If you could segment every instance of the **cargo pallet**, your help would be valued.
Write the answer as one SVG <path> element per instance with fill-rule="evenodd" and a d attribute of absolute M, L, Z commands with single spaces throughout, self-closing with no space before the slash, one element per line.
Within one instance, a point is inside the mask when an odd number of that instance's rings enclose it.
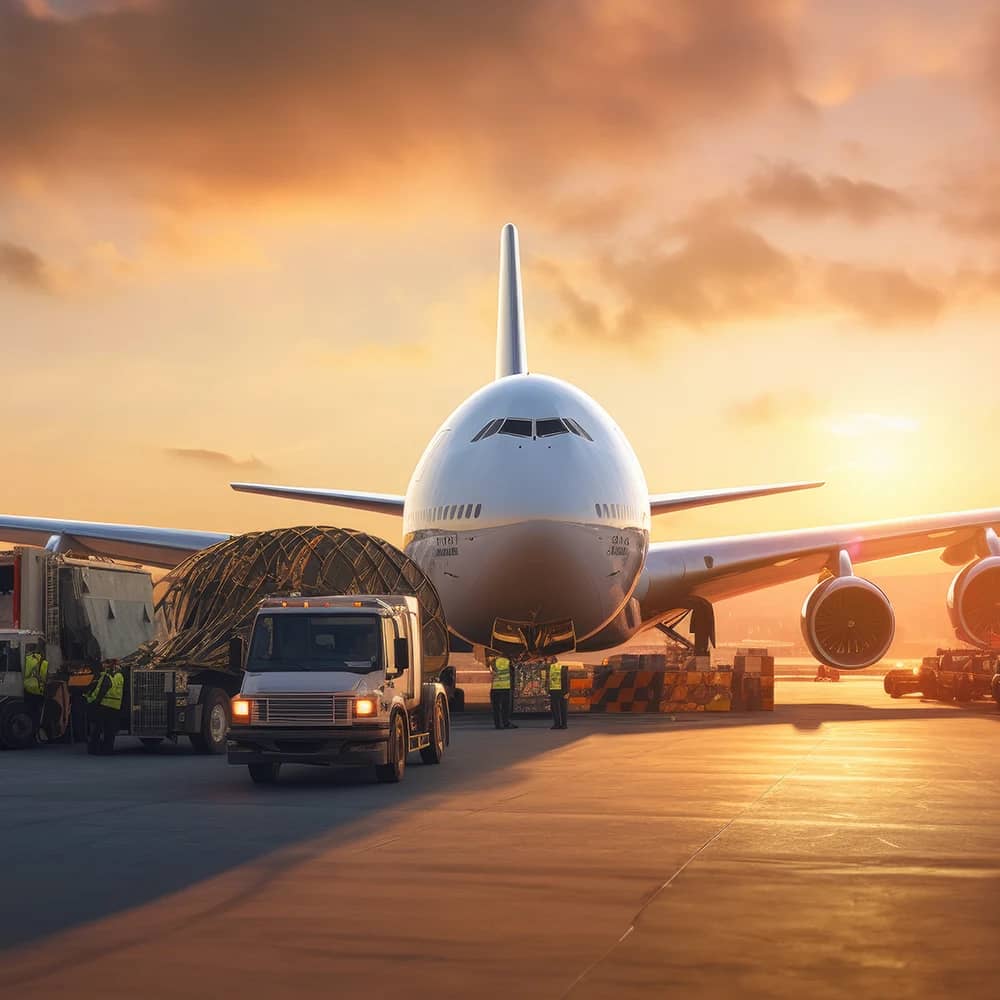
<path fill-rule="evenodd" d="M 712 664 L 710 656 L 679 655 L 675 652 L 648 654 L 621 654 L 608 658 L 599 666 L 563 661 L 569 672 L 568 708 L 571 713 L 615 713 L 624 714 L 753 711 L 771 711 L 774 707 L 774 660 L 765 648 L 737 649 L 732 664 Z M 515 664 L 513 685 L 514 711 L 522 715 L 549 711 L 548 684 L 548 665 L 543 661 L 529 661 Z"/>

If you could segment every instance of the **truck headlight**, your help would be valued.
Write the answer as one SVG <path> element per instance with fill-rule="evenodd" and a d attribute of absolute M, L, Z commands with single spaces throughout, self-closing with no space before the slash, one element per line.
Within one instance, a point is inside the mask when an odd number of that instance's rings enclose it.
<path fill-rule="evenodd" d="M 360 697 L 355 700 L 354 705 L 354 715 L 359 718 L 372 717 L 377 715 L 379 707 L 377 698 L 373 697 Z"/>
<path fill-rule="evenodd" d="M 231 704 L 231 719 L 234 724 L 248 724 L 250 720 L 251 710 L 251 701 L 240 698 L 234 698 Z"/>

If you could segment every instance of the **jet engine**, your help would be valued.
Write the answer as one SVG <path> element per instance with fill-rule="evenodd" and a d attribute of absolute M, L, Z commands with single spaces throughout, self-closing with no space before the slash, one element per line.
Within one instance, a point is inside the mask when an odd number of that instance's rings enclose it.
<path fill-rule="evenodd" d="M 893 608 L 886 594 L 875 584 L 865 579 L 849 575 L 829 578 L 816 586 L 805 600 L 801 615 L 802 632 L 809 650 L 820 662 L 838 669 L 861 669 L 875 663 L 885 655 L 894 637 L 895 619 Z"/>
<path fill-rule="evenodd" d="M 992 646 L 993 636 L 1000 638 L 1000 556 L 990 556 L 972 563 L 962 569 L 952 581 L 948 595 L 948 610 L 957 638 L 961 641 L 984 647 Z"/>

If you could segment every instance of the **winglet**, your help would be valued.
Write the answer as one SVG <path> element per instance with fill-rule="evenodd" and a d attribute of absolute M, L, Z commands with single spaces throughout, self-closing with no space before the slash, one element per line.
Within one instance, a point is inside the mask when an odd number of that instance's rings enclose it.
<path fill-rule="evenodd" d="M 496 358 L 496 379 L 511 375 L 527 373 L 527 354 L 520 270 L 518 234 L 515 225 L 508 223 L 501 229 L 500 250 Z"/>

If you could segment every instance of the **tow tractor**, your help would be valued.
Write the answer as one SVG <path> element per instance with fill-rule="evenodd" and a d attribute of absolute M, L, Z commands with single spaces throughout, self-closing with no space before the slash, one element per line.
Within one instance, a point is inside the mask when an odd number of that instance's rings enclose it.
<path fill-rule="evenodd" d="M 254 783 L 273 783 L 283 763 L 374 766 L 379 782 L 398 782 L 403 778 L 408 754 L 417 750 L 425 764 L 440 764 L 450 740 L 450 719 L 446 689 L 437 680 L 424 678 L 419 604 L 415 597 L 390 595 L 267 598 L 258 609 L 247 650 L 237 637 L 230 644 L 231 668 L 244 668 L 241 691 L 232 701 L 227 742 L 229 764 L 246 765 Z"/>
<path fill-rule="evenodd" d="M 894 699 L 910 693 L 918 693 L 927 698 L 942 701 L 966 702 L 1000 693 L 1000 684 L 995 683 L 999 658 L 995 652 L 966 648 L 951 649 L 938 649 L 936 655 L 924 658 L 919 666 L 891 669 L 884 677 L 884 690 Z"/>

